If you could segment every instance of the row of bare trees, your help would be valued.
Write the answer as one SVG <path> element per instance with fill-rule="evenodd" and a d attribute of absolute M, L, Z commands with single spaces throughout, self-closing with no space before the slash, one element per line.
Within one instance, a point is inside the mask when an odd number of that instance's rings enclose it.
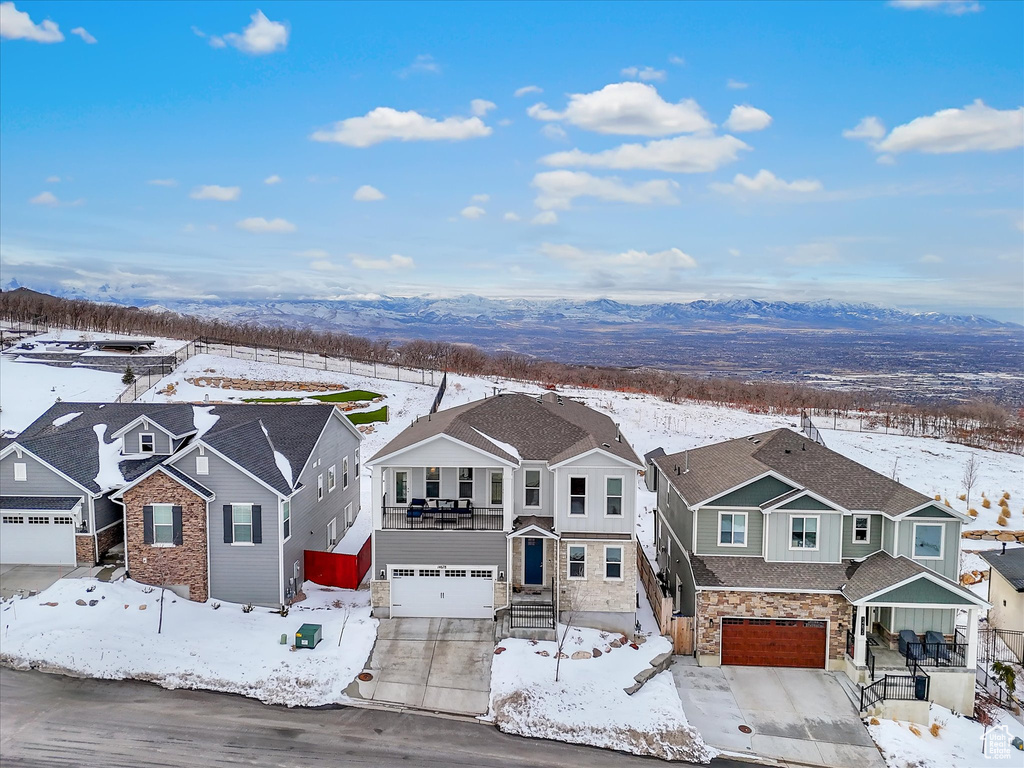
<path fill-rule="evenodd" d="M 1024 426 L 1019 417 L 994 404 L 983 402 L 912 405 L 880 400 L 871 392 L 840 392 L 814 389 L 803 385 L 693 376 L 651 368 L 630 368 L 571 365 L 506 351 L 489 354 L 471 344 L 418 340 L 396 343 L 385 339 L 375 340 L 337 332 L 239 323 L 55 297 L 22 289 L 0 293 L 0 318 L 9 322 L 35 322 L 61 327 L 119 334 L 144 334 L 189 340 L 203 336 L 240 345 L 285 349 L 365 361 L 540 383 L 556 387 L 572 386 L 651 394 L 676 402 L 687 400 L 743 408 L 753 412 L 794 414 L 804 408 L 826 417 L 864 414 L 866 418 L 884 419 L 886 427 L 904 434 L 932 436 L 980 446 L 1024 452 Z"/>

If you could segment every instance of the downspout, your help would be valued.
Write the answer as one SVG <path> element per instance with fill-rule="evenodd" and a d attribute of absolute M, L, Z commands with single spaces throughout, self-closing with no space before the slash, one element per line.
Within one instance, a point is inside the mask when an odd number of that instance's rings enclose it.
<path fill-rule="evenodd" d="M 125 567 L 126 575 L 130 573 L 129 568 L 128 542 L 127 529 L 127 506 L 122 497 L 122 500 L 112 499 L 112 500 L 122 506 L 122 525 L 124 537 L 124 545 Z"/>

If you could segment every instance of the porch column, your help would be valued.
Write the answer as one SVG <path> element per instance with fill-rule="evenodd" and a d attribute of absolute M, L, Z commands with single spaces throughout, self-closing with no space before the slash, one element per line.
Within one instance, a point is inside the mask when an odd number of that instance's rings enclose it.
<path fill-rule="evenodd" d="M 513 474 L 513 468 L 505 466 L 502 470 L 502 484 L 503 530 L 508 532 L 512 531 L 514 514 L 514 497 Z"/>
<path fill-rule="evenodd" d="M 854 662 L 856 666 L 866 666 L 867 628 L 867 618 L 869 610 L 868 606 L 864 605 L 859 605 L 855 607 L 854 625 L 852 628 L 854 635 Z"/>
<path fill-rule="evenodd" d="M 374 466 L 371 471 L 371 506 L 373 530 L 380 530 L 383 526 L 383 486 L 384 488 L 383 476 L 386 471 L 384 467 L 378 466 Z"/>
<path fill-rule="evenodd" d="M 978 629 L 979 607 L 969 607 L 967 613 L 967 642 L 966 665 L 968 668 L 973 669 L 977 666 L 978 644 Z"/>

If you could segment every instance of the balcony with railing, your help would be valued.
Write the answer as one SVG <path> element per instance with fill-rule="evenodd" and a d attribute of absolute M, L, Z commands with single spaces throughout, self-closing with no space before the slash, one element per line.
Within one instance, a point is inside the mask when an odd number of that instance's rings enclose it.
<path fill-rule="evenodd" d="M 479 507 L 464 499 L 458 500 L 421 500 L 413 499 L 411 504 L 400 506 L 385 506 L 382 510 L 382 530 L 454 530 L 503 531 L 504 517 L 503 507 Z"/>

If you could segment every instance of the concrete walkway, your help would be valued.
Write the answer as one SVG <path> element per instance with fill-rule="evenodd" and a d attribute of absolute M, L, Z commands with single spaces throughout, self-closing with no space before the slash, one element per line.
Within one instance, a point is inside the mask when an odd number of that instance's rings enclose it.
<path fill-rule="evenodd" d="M 374 648 L 367 670 L 375 678 L 371 681 L 354 683 L 348 692 L 352 695 L 378 702 L 442 712 L 470 715 L 485 714 L 489 707 L 490 676 L 494 645 L 494 622 L 486 620 L 432 618 L 381 619 Z"/>
<path fill-rule="evenodd" d="M 840 768 L 884 768 L 885 764 L 859 716 L 837 680 L 829 673 L 819 670 L 754 667 L 697 667 L 690 659 L 680 660 L 671 668 L 687 719 L 709 744 L 731 752 Z M 744 725 L 753 730 L 749 735 L 739 728 Z"/>

